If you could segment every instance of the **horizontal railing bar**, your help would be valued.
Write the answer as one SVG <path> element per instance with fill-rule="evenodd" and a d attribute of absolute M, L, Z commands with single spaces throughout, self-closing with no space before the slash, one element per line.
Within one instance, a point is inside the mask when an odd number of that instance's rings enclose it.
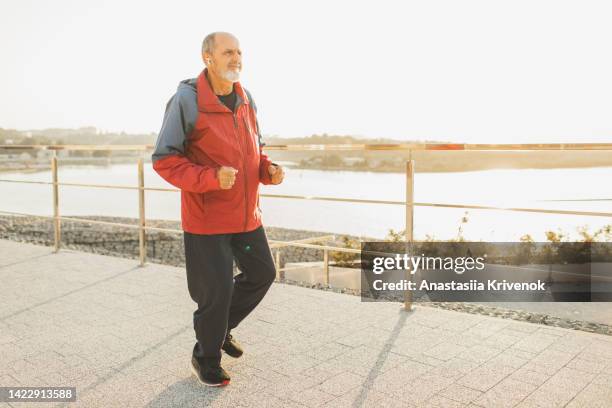
<path fill-rule="evenodd" d="M 40 181 L 20 180 L 0 179 L 0 182 L 18 183 L 31 184 L 38 184 L 51 185 L 54 183 L 52 182 Z"/>
<path fill-rule="evenodd" d="M 117 185 L 92 184 L 78 183 L 58 182 L 57 185 L 60 186 L 87 187 L 101 188 L 116 189 L 120 189 L 139 190 L 140 187 Z M 52 185 L 53 182 L 38 181 L 22 180 L 0 179 L 0 182 L 9 182 L 31 184 L 37 184 Z M 142 189 L 146 191 L 155 191 L 176 192 L 180 192 L 180 189 L 170 188 L 157 188 L 147 187 Z"/>
<path fill-rule="evenodd" d="M 366 254 L 386 256 L 389 255 L 394 256 L 397 254 L 377 251 L 363 251 L 359 249 L 337 247 L 333 246 L 311 244 L 302 241 L 311 240 L 321 240 L 328 237 L 334 237 L 333 236 L 312 237 L 301 240 L 293 241 L 285 241 L 269 240 L 268 242 L 272 244 L 280 244 L 286 246 L 292 246 L 313 249 L 358 254 Z M 60 215 L 59 219 L 67 221 L 126 227 L 139 229 L 139 225 L 84 219 L 76 217 L 61 217 Z M 0 210 L 1 213 L 24 216 L 29 216 L 53 220 L 54 216 L 48 216 Z M 182 233 L 184 230 L 173 229 L 169 229 L 154 227 L 145 227 L 145 229 Z M 574 273 L 562 271 L 552 271 L 553 273 L 571 275 L 580 275 Z M 529 268 L 507 265 L 515 268 L 524 269 L 531 269 L 535 271 L 548 272 L 539 269 Z M 302 269 L 307 266 L 302 267 L 297 267 L 289 269 L 282 268 L 278 271 L 285 271 L 295 269 Z M 598 275 L 593 275 L 592 278 L 600 278 L 609 279 L 609 277 Z"/>
<path fill-rule="evenodd" d="M 561 150 L 559 151 L 568 150 L 610 150 L 612 147 L 612 143 L 555 143 L 549 144 L 546 143 L 542 144 L 464 144 L 464 150 L 470 150 L 474 151 L 481 150 L 485 151 L 490 150 Z M 428 150 L 435 150 L 435 145 L 428 145 Z"/>
<path fill-rule="evenodd" d="M 45 150 L 58 151 L 62 150 L 73 151 L 98 151 L 102 150 L 123 151 L 145 151 L 153 149 L 154 145 L 18 145 L 0 145 L 0 149 L 11 150 Z"/>
<path fill-rule="evenodd" d="M 335 239 L 335 235 L 324 235 L 326 236 L 312 237 L 301 239 L 290 241 L 279 241 L 284 243 L 280 244 L 281 243 L 274 243 L 270 244 L 270 248 L 272 249 L 286 247 L 290 243 L 300 242 L 305 243 L 309 243 L 319 241 L 326 241 Z"/>
<path fill-rule="evenodd" d="M 47 216 L 35 214 L 25 213 L 8 211 L 4 210 L 0 210 L 0 213 L 15 215 L 31 217 L 35 217 L 49 219 L 54 219 L 54 217 L 52 216 Z"/>
<path fill-rule="evenodd" d="M 70 217 L 60 216 L 56 217 L 61 220 L 77 222 L 84 223 L 89 223 L 105 225 L 125 227 L 134 228 L 139 228 L 139 226 L 134 224 L 118 223 L 80 218 L 76 217 Z M 0 213 L 23 216 L 43 218 L 53 220 L 56 218 L 51 216 L 46 216 L 42 215 L 25 213 L 0 210 Z"/>
<path fill-rule="evenodd" d="M 529 208 L 509 207 L 502 207 L 478 205 L 439 203 L 430 203 L 414 202 L 413 206 L 424 207 L 455 208 L 464 209 L 491 210 L 521 212 L 587 216 L 606 217 L 612 217 L 612 212 L 575 211 L 569 210 L 556 210 Z M 404 202 L 400 201 L 358 199 L 314 196 L 281 195 L 279 194 L 260 194 L 260 197 L 325 201 L 346 202 L 368 204 L 373 204 L 408 205 Z M 97 185 L 77 183 L 58 183 L 59 186 L 72 186 L 87 187 L 110 188 L 133 190 L 138 190 L 140 187 L 136 187 L 113 185 Z M 0 182 L 13 182 L 39 184 L 54 184 L 50 182 L 10 180 L 0 179 Z M 142 188 L 146 191 L 160 191 L 181 192 L 177 189 L 151 188 Z"/>
<path fill-rule="evenodd" d="M 335 197 L 317 196 L 304 196 L 294 195 L 272 194 L 260 194 L 261 197 L 272 198 L 295 199 L 323 201 L 350 202 L 356 203 L 375 204 L 405 205 L 405 201 L 381 200 L 360 199 L 348 198 Z"/>
<path fill-rule="evenodd" d="M 405 203 L 401 201 L 377 200 L 357 199 L 328 197 L 306 196 L 271 194 L 260 194 L 261 197 L 295 199 L 315 200 L 328 201 L 351 202 L 379 204 L 385 204 L 404 205 Z M 138 190 L 140 187 L 117 185 L 91 184 L 81 183 L 75 183 L 57 182 L 58 186 L 67 186 L 90 187 L 115 189 L 127 189 Z M 0 182 L 7 182 L 31 184 L 39 184 L 52 185 L 53 182 L 22 180 L 0 179 Z M 181 189 L 171 188 L 155 188 L 147 187 L 142 190 L 149 191 L 181 192 Z"/>
<path fill-rule="evenodd" d="M 301 270 L 313 268 L 317 267 L 318 268 L 323 268 L 323 265 L 313 265 L 311 266 L 306 266 L 288 267 L 290 268 L 285 267 L 281 268 L 277 268 L 277 271 L 280 272 L 285 272 L 297 270 Z"/>
<path fill-rule="evenodd" d="M 22 162 L 28 164 L 48 164 L 49 160 L 53 157 L 51 154 L 47 157 L 27 158 L 14 157 L 8 158 L 0 156 L 0 163 L 18 163 Z M 81 161 L 86 162 L 94 162 L 98 161 L 103 162 L 107 162 L 112 160 L 114 156 L 92 157 L 81 157 L 70 156 L 66 157 L 62 157 L 58 158 L 58 162 L 61 163 L 65 161 L 73 162 L 77 162 Z M 131 155 L 129 156 L 119 156 L 114 158 L 129 159 L 135 159 L 139 157 Z M 124 163 L 116 163 L 119 164 L 126 164 Z"/>
<path fill-rule="evenodd" d="M 529 267 L 524 267 L 513 265 L 504 265 L 504 267 L 508 267 L 516 269 L 526 270 L 530 270 L 536 272 L 557 274 L 584 277 L 585 275 L 570 272 L 554 270 L 550 271 Z M 280 271 L 284 271 L 311 268 L 316 265 L 309 266 L 305 265 L 303 266 L 297 266 L 285 269 L 285 268 L 278 269 Z M 395 256 L 395 254 L 391 254 L 382 252 L 374 251 L 364 251 L 360 253 L 366 253 L 378 255 L 391 255 Z M 612 278 L 608 276 L 600 275 L 589 275 L 590 278 L 600 278 L 606 280 L 612 280 Z M 490 265 L 497 265 L 495 264 L 487 264 Z"/>
<path fill-rule="evenodd" d="M 572 272 L 552 270 L 544 270 L 531 267 L 526 267 L 514 265 L 504 265 L 504 267 L 509 268 L 539 272 L 549 274 L 558 274 L 574 276 L 579 277 L 585 277 L 585 274 L 581 274 Z M 597 275 L 593 275 L 589 274 L 588 277 L 592 279 L 595 278 L 599 278 L 605 280 L 612 281 L 612 276 Z M 554 279 L 553 282 L 554 284 Z"/>
<path fill-rule="evenodd" d="M 404 201 L 382 200 L 356 199 L 335 197 L 313 196 L 281 195 L 283 194 L 260 194 L 261 197 L 295 199 L 348 202 L 379 204 L 406 205 Z M 58 186 L 69 186 L 90 187 L 115 189 L 129 189 L 138 190 L 139 187 L 116 185 L 73 183 L 59 182 Z M 549 199 L 525 200 L 528 202 L 583 202 L 612 201 L 612 198 L 595 198 L 591 199 L 585 198 L 580 199 Z M 21 180 L 0 179 L 0 182 L 8 182 L 32 184 L 44 184 L 49 185 L 53 184 L 52 182 Z M 161 188 L 147 187 L 142 190 L 149 191 L 176 192 L 180 192 L 180 189 L 172 188 Z"/>
<path fill-rule="evenodd" d="M 378 204 L 405 205 L 404 201 L 358 199 L 335 197 L 286 195 L 280 194 L 265 194 L 260 194 L 261 197 L 276 198 L 297 199 L 328 201 L 351 202 Z M 116 189 L 129 189 L 138 190 L 139 187 L 116 185 L 92 184 L 59 182 L 58 186 L 68 186 L 91 187 Z M 583 198 L 581 199 L 549 199 L 523 200 L 527 202 L 583 202 L 612 201 L 612 198 Z M 0 182 L 8 182 L 32 184 L 44 184 L 49 185 L 53 184 L 52 182 L 38 181 L 22 180 L 0 179 Z M 180 192 L 180 189 L 172 188 L 163 188 L 147 187 L 142 190 L 149 191 L 176 192 Z"/>
<path fill-rule="evenodd" d="M 532 201 L 539 202 L 601 202 L 612 201 L 612 198 L 595 198 L 591 199 L 546 199 L 534 200 Z"/>
<path fill-rule="evenodd" d="M 139 187 L 116 185 L 93 184 L 77 183 L 62 182 L 58 182 L 57 185 L 60 186 L 65 186 L 88 187 L 99 188 L 116 189 L 120 189 L 139 190 Z M 20 180 L 0 179 L 0 182 L 12 182 L 30 184 L 36 184 L 53 185 L 53 182 L 36 181 L 24 180 Z M 170 191 L 176 191 L 173 189 L 167 189 Z M 149 190 L 147 187 L 145 190 Z M 176 190 L 177 191 L 181 190 Z"/>
<path fill-rule="evenodd" d="M 493 210 L 506 211 L 540 213 L 571 215 L 595 216 L 600 217 L 612 217 L 612 212 L 600 212 L 582 211 L 560 210 L 549 210 L 545 209 L 523 208 L 499 207 L 490 206 L 474 205 L 445 204 L 439 203 L 418 203 L 414 202 L 413 206 L 430 207 L 456 208 L 465 209 Z"/>
<path fill-rule="evenodd" d="M 313 249 L 324 250 L 336 251 L 341 252 L 359 254 L 363 252 L 359 249 L 347 248 L 338 247 L 323 245 L 318 245 L 306 243 L 296 242 L 291 242 L 290 246 Z M 286 241 L 269 240 L 269 243 L 283 243 Z M 389 255 L 391 254 L 386 254 Z"/>
<path fill-rule="evenodd" d="M 85 219 L 69 217 L 63 217 L 58 217 L 60 220 L 73 221 L 84 223 L 90 223 L 110 225 L 117 226 L 134 227 L 138 228 L 137 225 L 118 223 Z M 25 213 L 0 210 L 0 213 L 4 213 L 9 214 L 22 216 L 35 217 L 54 220 L 56 217 L 42 215 Z"/>
<path fill-rule="evenodd" d="M 307 243 L 286 241 L 269 240 L 268 242 L 272 244 L 279 244 L 283 245 L 325 250 L 326 249 L 340 252 L 355 253 L 361 253 L 361 251 L 356 249 L 311 244 Z M 139 225 L 134 224 L 114 223 L 112 222 L 84 219 L 76 217 L 61 217 L 57 217 L 62 220 L 86 223 L 90 223 L 133 228 L 139 228 Z M 1 213 L 24 216 L 30 216 L 54 220 L 54 216 L 48 216 L 0 210 Z M 144 229 L 153 230 L 176 233 L 183 233 L 183 230 L 144 226 Z"/>
<path fill-rule="evenodd" d="M 551 271 L 532 268 L 519 267 L 512 265 L 504 265 L 504 267 L 510 267 L 519 269 L 524 270 L 530 270 L 536 272 L 564 275 L 567 275 L 581 277 L 585 277 L 585 275 L 570 272 L 553 270 Z M 280 272 L 284 272 L 296 270 L 301 270 L 313 268 L 323 268 L 323 265 L 319 265 L 317 262 L 317 265 L 312 265 L 294 266 L 287 268 L 279 268 L 278 271 Z M 612 281 L 611 277 L 600 275 L 588 275 L 589 279 L 601 279 L 607 281 Z M 497 265 L 495 264 L 484 264 L 487 265 Z M 317 283 L 322 283 L 321 281 Z"/>
<path fill-rule="evenodd" d="M 267 145 L 263 148 L 267 150 L 288 151 L 527 151 L 550 150 L 555 151 L 578 150 L 612 150 L 612 144 L 608 143 L 584 143 L 562 144 L 475 144 L 433 143 L 429 144 L 417 143 L 411 144 L 406 144 L 304 144 L 300 145 L 296 144 L 286 145 Z"/>
<path fill-rule="evenodd" d="M 144 229 L 147 230 L 163 232 L 174 233 L 181 233 L 181 234 L 185 231 L 177 229 L 173 229 L 157 227 L 145 226 Z"/>
<path fill-rule="evenodd" d="M 579 150 L 612 150 L 612 143 L 562 143 L 522 144 L 481 144 L 459 143 L 409 143 L 387 144 L 356 144 L 293 144 L 289 145 L 283 144 L 265 145 L 264 150 L 301 151 L 406 151 L 414 150 L 419 151 L 528 151 L 549 150 L 556 151 Z M 136 145 L 23 145 L 4 144 L 0 145 L 0 149 L 9 150 L 87 150 L 94 151 L 98 150 L 127 151 L 151 151 L 155 146 L 151 144 Z"/>
<path fill-rule="evenodd" d="M 138 229 L 140 225 L 134 224 L 118 223 L 106 221 L 93 220 L 80 218 L 76 217 L 70 217 L 60 216 L 59 219 L 62 220 L 77 222 L 86 223 L 90 223 L 104 225 L 115 226 L 119 226 Z"/>

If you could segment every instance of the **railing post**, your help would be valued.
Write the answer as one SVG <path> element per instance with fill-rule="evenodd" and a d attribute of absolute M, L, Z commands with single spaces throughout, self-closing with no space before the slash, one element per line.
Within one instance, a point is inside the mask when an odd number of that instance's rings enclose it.
<path fill-rule="evenodd" d="M 406 163 L 406 182 L 405 227 L 406 249 L 408 249 L 413 240 L 414 195 L 414 160 L 408 160 Z M 412 310 L 412 293 L 409 289 L 404 292 L 404 310 L 408 311 Z M 412 276 L 408 270 L 405 270 L 405 279 L 412 282 Z"/>
<path fill-rule="evenodd" d="M 145 200 L 144 181 L 144 177 L 143 160 L 141 157 L 138 161 L 138 171 L 139 213 L 139 248 L 140 266 L 144 266 L 146 259 L 146 251 L 145 228 Z"/>
<path fill-rule="evenodd" d="M 277 281 L 280 281 L 282 276 L 283 277 L 284 277 L 284 273 L 281 273 L 280 268 L 280 248 L 277 248 L 275 254 L 275 261 L 276 273 L 276 277 Z"/>
<path fill-rule="evenodd" d="M 326 287 L 329 287 L 330 283 L 329 268 L 329 251 L 326 249 L 324 249 L 323 265 L 324 269 L 324 283 Z"/>
<path fill-rule="evenodd" d="M 53 187 L 53 208 L 54 230 L 54 251 L 56 254 L 59 250 L 61 245 L 61 226 L 59 212 L 59 199 L 58 176 L 57 151 L 54 149 L 53 156 L 51 159 L 51 168 Z"/>

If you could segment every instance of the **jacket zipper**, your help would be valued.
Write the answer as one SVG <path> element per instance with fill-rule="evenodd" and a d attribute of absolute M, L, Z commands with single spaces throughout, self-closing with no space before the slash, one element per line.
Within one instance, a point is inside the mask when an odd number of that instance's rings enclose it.
<path fill-rule="evenodd" d="M 247 150 L 247 154 L 251 155 L 252 154 L 253 154 L 253 140 L 251 129 L 247 122 L 247 120 L 245 116 L 243 116 L 243 122 L 245 126 L 245 130 L 246 130 L 248 135 L 247 146 L 246 144 Z"/>
<path fill-rule="evenodd" d="M 245 217 L 243 230 L 246 232 L 247 227 L 248 215 L 248 207 L 247 178 L 246 165 L 245 163 L 247 158 L 244 152 L 243 144 L 241 141 L 237 131 L 238 127 L 237 117 L 235 111 L 233 114 L 235 132 L 234 132 L 239 144 L 241 152 L 243 156 L 242 161 L 243 167 L 242 165 L 243 171 L 244 185 L 245 207 Z"/>

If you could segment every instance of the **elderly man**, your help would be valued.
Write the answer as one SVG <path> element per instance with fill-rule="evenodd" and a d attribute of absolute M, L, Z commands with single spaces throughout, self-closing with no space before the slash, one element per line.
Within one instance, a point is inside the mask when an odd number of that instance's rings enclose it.
<path fill-rule="evenodd" d="M 164 118 L 152 158 L 154 170 L 169 183 L 181 189 L 181 217 L 184 240 L 188 292 L 198 307 L 192 315 L 196 339 L 191 361 L 193 372 L 203 384 L 214 386 L 228 385 L 230 377 L 220 364 L 222 350 L 232 357 L 241 357 L 242 349 L 230 333 L 260 302 L 275 279 L 276 271 L 262 223 L 259 201 L 259 184 L 281 184 L 284 176 L 283 169 L 272 162 L 262 151 L 261 136 L 256 116 L 257 108 L 249 92 L 238 83 L 242 66 L 242 55 L 238 40 L 229 33 L 217 32 L 208 35 L 203 41 L 202 56 L 206 67 L 197 78 L 181 81 L 176 93 L 167 104 Z M 241 272 L 233 277 L 233 260 Z"/>

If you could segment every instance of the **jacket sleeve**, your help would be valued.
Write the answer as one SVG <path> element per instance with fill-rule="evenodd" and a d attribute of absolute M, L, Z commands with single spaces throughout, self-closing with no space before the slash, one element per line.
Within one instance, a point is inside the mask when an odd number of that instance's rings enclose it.
<path fill-rule="evenodd" d="M 262 139 L 262 137 L 259 125 L 257 118 L 257 107 L 249 91 L 246 91 L 255 113 L 256 119 L 256 125 L 258 137 L 258 142 L 260 154 L 259 176 L 261 184 L 267 185 L 272 184 L 272 182 L 268 169 L 270 165 L 278 165 L 275 163 L 273 163 L 271 159 L 264 153 L 263 148 L 265 144 Z"/>
<path fill-rule="evenodd" d="M 167 104 L 161 129 L 157 139 L 154 152 L 152 156 L 153 169 L 166 181 L 179 189 L 190 192 L 199 193 L 220 189 L 219 182 L 216 176 L 217 168 L 205 166 L 192 162 L 185 156 L 185 152 L 188 136 L 194 126 L 197 115 L 197 106 L 190 106 L 195 103 L 179 89 Z"/>

